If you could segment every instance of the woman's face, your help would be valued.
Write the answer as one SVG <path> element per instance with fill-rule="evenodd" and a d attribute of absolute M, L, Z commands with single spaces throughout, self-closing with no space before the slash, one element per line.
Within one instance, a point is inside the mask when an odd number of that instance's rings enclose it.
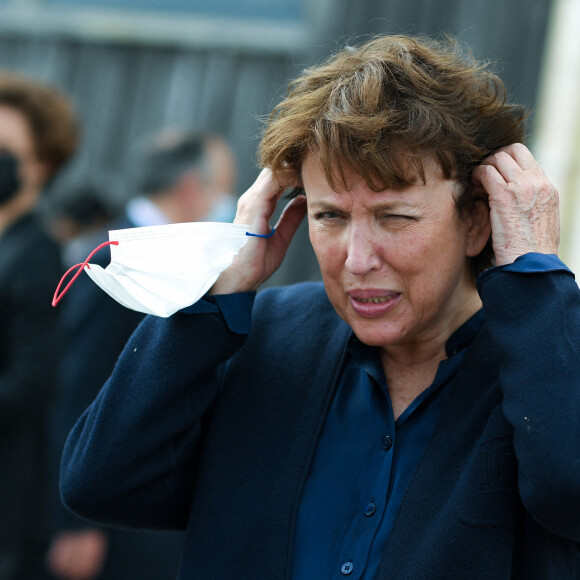
<path fill-rule="evenodd" d="M 377 193 L 372 191 L 361 176 L 347 173 L 348 189 L 333 190 L 326 180 L 324 170 L 311 153 L 303 162 L 302 177 L 307 200 L 310 239 L 318 260 L 329 299 L 342 319 L 348 323 L 363 343 L 386 348 L 401 345 L 412 346 L 438 339 L 444 340 L 478 308 L 479 300 L 470 273 L 468 257 L 479 254 L 489 234 L 488 230 L 477 236 L 471 219 L 460 219 L 455 207 L 456 182 L 442 178 L 435 163 L 425 163 L 426 181 L 411 186 L 403 191 L 387 190 Z"/>

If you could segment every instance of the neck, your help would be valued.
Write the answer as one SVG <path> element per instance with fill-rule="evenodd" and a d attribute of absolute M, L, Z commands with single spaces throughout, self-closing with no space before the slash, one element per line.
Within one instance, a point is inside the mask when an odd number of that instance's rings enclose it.
<path fill-rule="evenodd" d="M 412 402 L 417 397 L 433 383 L 439 364 L 446 356 L 444 352 L 435 354 L 431 359 L 416 363 L 412 366 L 405 365 L 401 366 L 394 361 L 390 361 L 386 364 L 383 358 L 383 367 L 385 374 L 395 421 Z"/>

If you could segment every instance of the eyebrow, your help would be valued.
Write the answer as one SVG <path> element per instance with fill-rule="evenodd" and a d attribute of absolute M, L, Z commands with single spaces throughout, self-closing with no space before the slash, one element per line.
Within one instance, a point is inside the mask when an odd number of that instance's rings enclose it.
<path fill-rule="evenodd" d="M 380 203 L 375 206 L 371 206 L 374 211 L 389 210 L 405 208 L 412 209 L 416 209 L 416 205 L 404 200 L 394 200 Z M 339 205 L 323 200 L 318 201 L 316 200 L 311 200 L 310 203 L 318 209 L 324 209 L 322 210 L 331 209 L 333 210 L 340 209 Z"/>

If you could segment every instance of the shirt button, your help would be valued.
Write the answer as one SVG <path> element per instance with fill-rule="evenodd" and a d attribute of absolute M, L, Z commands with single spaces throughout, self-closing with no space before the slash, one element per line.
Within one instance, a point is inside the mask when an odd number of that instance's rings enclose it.
<path fill-rule="evenodd" d="M 364 511 L 365 516 L 372 516 L 376 511 L 376 506 L 375 504 L 371 502 L 366 507 Z"/>
<path fill-rule="evenodd" d="M 354 565 L 351 561 L 344 563 L 341 568 L 341 573 L 344 575 L 350 575 L 354 570 Z"/>
<path fill-rule="evenodd" d="M 393 441 L 391 436 L 389 435 L 385 435 L 383 439 L 382 445 L 384 450 L 390 450 L 393 444 Z"/>

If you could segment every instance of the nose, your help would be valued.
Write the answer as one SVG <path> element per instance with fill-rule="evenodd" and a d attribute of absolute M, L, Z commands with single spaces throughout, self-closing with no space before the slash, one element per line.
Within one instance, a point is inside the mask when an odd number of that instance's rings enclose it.
<path fill-rule="evenodd" d="M 383 262 L 380 251 L 380 245 L 377 240 L 373 239 L 373 235 L 368 227 L 362 227 L 352 226 L 348 235 L 347 254 L 345 266 L 350 273 L 356 276 L 361 276 L 372 270 L 380 270 Z"/>

